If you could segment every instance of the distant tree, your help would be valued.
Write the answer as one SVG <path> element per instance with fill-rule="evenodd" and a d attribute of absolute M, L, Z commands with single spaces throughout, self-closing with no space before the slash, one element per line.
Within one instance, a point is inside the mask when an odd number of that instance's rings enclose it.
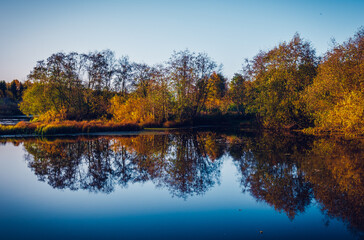
<path fill-rule="evenodd" d="M 0 80 L 0 97 L 6 97 L 6 89 L 7 91 L 6 83 L 3 79 L 1 82 Z"/>
<path fill-rule="evenodd" d="M 15 79 L 10 83 L 9 87 L 9 91 L 11 92 L 13 100 L 17 101 L 21 99 L 21 95 L 22 95 L 21 91 L 21 87 L 22 85 L 20 81 L 16 79 Z"/>
<path fill-rule="evenodd" d="M 25 89 L 24 84 L 21 83 L 21 81 L 19 86 L 18 93 L 18 99 L 19 101 L 22 100 L 23 93 Z"/>
<path fill-rule="evenodd" d="M 12 94 L 13 98 L 16 99 L 17 99 L 17 85 L 15 81 L 16 80 L 13 80 L 10 85 L 10 89 L 9 89 Z"/>

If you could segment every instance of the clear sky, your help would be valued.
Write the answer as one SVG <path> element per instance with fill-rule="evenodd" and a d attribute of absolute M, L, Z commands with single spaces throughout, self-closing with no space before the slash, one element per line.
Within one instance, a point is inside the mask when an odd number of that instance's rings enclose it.
<path fill-rule="evenodd" d="M 27 0 L 23 1 L 13 0 L 0 0 L 0 80 L 10 81 L 14 79 L 24 80 L 38 60 L 42 60 L 59 51 L 67 52 L 74 51 L 81 53 L 98 50 L 109 49 L 115 52 L 116 56 L 128 55 L 132 61 L 143 62 L 150 64 L 162 63 L 168 59 L 174 50 L 188 49 L 197 52 L 205 52 L 218 63 L 224 64 L 223 73 L 229 77 L 241 69 L 244 58 L 250 58 L 256 55 L 259 50 L 267 50 L 283 41 L 289 41 L 297 31 L 304 38 L 310 41 L 320 55 L 330 48 L 331 37 L 340 43 L 353 36 L 360 26 L 364 26 L 364 0 L 307 0 L 303 1 L 286 0 L 262 1 L 240 0 L 219 0 L 200 1 L 196 0 L 172 1 L 156 0 L 152 1 L 130 0 L 126 1 L 90 0 L 81 1 L 71 0 L 53 1 Z"/>

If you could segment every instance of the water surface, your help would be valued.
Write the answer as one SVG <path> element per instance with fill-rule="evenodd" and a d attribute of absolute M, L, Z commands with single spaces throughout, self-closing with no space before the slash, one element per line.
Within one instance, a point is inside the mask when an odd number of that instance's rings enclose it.
<path fill-rule="evenodd" d="M 362 139 L 346 140 L 335 138 L 317 138 L 295 135 L 278 135 L 270 133 L 248 133 L 233 131 L 188 130 L 176 132 L 163 132 L 124 136 L 105 136 L 41 139 L 3 139 L 0 148 L 0 233 L 3 239 L 181 239 L 361 239 L 363 235 L 364 198 L 363 173 L 364 144 Z"/>
<path fill-rule="evenodd" d="M 0 116 L 0 124 L 3 125 L 15 125 L 19 122 L 21 121 L 28 122 L 30 119 L 31 118 L 24 115 L 17 115 L 15 116 Z"/>

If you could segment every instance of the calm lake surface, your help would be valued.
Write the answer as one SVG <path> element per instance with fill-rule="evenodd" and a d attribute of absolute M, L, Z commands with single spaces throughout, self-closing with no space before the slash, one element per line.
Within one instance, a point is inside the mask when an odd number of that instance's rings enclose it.
<path fill-rule="evenodd" d="M 0 124 L 3 125 L 16 125 L 17 123 L 21 121 L 27 122 L 31 119 L 30 118 L 24 115 L 19 115 L 17 116 L 0 116 Z"/>
<path fill-rule="evenodd" d="M 364 139 L 346 140 L 335 138 L 318 138 L 296 135 L 278 135 L 270 133 L 256 133 L 231 130 L 210 131 L 206 129 L 172 132 L 144 132 L 138 135 L 79 137 L 38 139 L 0 139 L 0 239 L 7 239 L 362 239 L 364 235 Z"/>

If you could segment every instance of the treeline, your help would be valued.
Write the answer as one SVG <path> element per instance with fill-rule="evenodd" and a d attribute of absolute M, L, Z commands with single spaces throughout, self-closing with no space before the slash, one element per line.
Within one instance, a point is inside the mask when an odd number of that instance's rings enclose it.
<path fill-rule="evenodd" d="M 4 80 L 0 81 L 0 98 L 9 98 L 15 101 L 20 101 L 23 93 L 27 86 L 27 83 L 21 83 L 19 80 L 15 79 L 12 82 L 8 83 L 7 84 Z"/>
<path fill-rule="evenodd" d="M 110 50 L 85 54 L 71 53 L 55 53 L 45 61 L 39 61 L 28 77 L 32 85 L 24 93 L 20 108 L 23 113 L 39 116 L 40 121 L 64 120 L 112 119 L 117 122 L 132 122 L 144 125 L 153 124 L 165 124 L 190 122 L 201 116 L 232 114 L 244 116 L 254 116 L 261 125 L 268 128 L 305 128 L 307 132 L 342 132 L 355 135 L 364 133 L 364 95 L 363 91 L 364 79 L 364 29 L 360 29 L 352 38 L 340 45 L 336 44 L 321 58 L 317 57 L 315 51 L 309 42 L 304 40 L 297 34 L 288 42 L 284 42 L 268 51 L 261 51 L 253 58 L 244 62 L 242 70 L 229 81 L 221 73 L 221 67 L 205 53 L 194 53 L 187 50 L 176 52 L 163 64 L 152 66 L 142 63 L 131 62 L 127 56 L 117 59 Z"/>
<path fill-rule="evenodd" d="M 4 81 L 5 80 L 0 81 L 0 115 L 8 115 L 21 114 L 18 107 L 18 103 L 22 100 L 22 96 L 24 91 L 27 87 L 29 82 L 23 83 L 16 79 L 15 78 L 12 82 L 8 83 Z"/>
<path fill-rule="evenodd" d="M 24 94 L 20 109 L 26 114 L 38 115 L 40 120 L 55 119 L 66 119 L 77 120 L 107 118 L 112 118 L 116 121 L 131 121 L 141 123 L 162 123 L 170 120 L 181 121 L 191 120 L 204 111 L 220 111 L 220 106 L 216 103 L 225 97 L 227 81 L 222 75 L 217 73 L 217 64 L 204 53 L 192 53 L 187 50 L 174 53 L 165 65 L 148 66 L 147 64 L 131 62 L 126 56 L 116 60 L 113 52 L 107 50 L 99 52 L 93 52 L 88 54 L 68 53 L 70 54 L 58 53 L 54 54 L 45 61 L 40 61 L 28 77 L 33 84 Z"/>

